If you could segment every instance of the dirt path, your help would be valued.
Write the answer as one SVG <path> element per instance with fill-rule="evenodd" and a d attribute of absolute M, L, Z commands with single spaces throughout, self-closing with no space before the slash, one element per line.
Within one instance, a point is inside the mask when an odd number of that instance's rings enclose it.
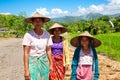
<path fill-rule="evenodd" d="M 99 63 L 100 67 L 99 65 L 101 75 L 100 76 L 100 80 L 120 80 L 120 62 L 114 61 L 105 56 L 100 55 L 98 56 L 99 58 Z"/>
<path fill-rule="evenodd" d="M 21 43 L 22 39 L 17 39 L 13 38 L 11 39 L 4 39 L 6 40 L 2 39 L 2 41 L 0 38 L 0 80 L 24 80 L 23 77 L 23 59 L 22 57 L 23 55 Z"/>
<path fill-rule="evenodd" d="M 23 52 L 21 44 L 22 43 L 22 39 L 18 38 L 19 39 L 13 38 L 9 39 L 0 39 L 0 80 L 24 80 L 23 73 Z M 99 59 L 99 65 L 100 71 L 101 75 L 100 73 L 100 79 L 98 80 L 120 80 L 120 62 L 115 61 L 111 60 L 107 57 L 106 56 L 98 55 Z M 66 76 L 66 80 L 71 80 L 69 79 L 70 77 L 71 70 L 70 68 L 68 72 L 67 70 Z M 70 57 L 71 57 L 70 59 L 72 60 L 73 51 L 75 50 L 71 49 L 70 50 L 71 53 Z"/>

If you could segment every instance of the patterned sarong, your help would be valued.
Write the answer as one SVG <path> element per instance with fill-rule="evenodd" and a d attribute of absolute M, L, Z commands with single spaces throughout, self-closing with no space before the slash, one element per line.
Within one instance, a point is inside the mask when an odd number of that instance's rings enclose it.
<path fill-rule="evenodd" d="M 31 80 L 49 80 L 49 64 L 48 59 L 46 54 L 43 55 L 39 57 L 34 57 L 30 56 L 29 59 L 29 68 Z"/>
<path fill-rule="evenodd" d="M 49 80 L 64 80 L 65 70 L 64 66 L 63 65 L 63 54 L 59 54 L 59 55 L 52 56 L 53 64 L 53 72 L 49 74 Z"/>

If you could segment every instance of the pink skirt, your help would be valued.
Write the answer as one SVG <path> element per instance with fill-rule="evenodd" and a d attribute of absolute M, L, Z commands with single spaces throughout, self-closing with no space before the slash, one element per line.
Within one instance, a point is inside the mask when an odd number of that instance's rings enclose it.
<path fill-rule="evenodd" d="M 92 74 L 92 65 L 78 65 L 77 72 L 77 79 L 80 80 L 92 80 L 93 75 Z"/>

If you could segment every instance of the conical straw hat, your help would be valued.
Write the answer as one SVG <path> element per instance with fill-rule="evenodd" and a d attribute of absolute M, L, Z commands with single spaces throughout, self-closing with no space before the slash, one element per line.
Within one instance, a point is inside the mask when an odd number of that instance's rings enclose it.
<path fill-rule="evenodd" d="M 54 25 L 47 31 L 51 34 L 53 34 L 53 29 L 58 28 L 62 29 L 61 30 L 61 34 L 66 32 L 68 30 L 66 28 L 61 25 L 57 23 L 52 24 Z"/>
<path fill-rule="evenodd" d="M 101 45 L 101 41 L 92 36 L 91 34 L 86 31 L 86 32 L 83 33 L 76 37 L 72 38 L 70 42 L 72 46 L 77 47 L 81 44 L 80 43 L 79 41 L 82 36 L 86 36 L 90 38 L 92 41 L 92 43 L 93 47 L 97 47 Z"/>
<path fill-rule="evenodd" d="M 32 16 L 25 19 L 25 22 L 32 23 L 32 19 L 35 18 L 39 18 L 43 19 L 43 22 L 47 22 L 50 21 L 50 18 L 45 17 L 40 14 L 40 13 L 37 12 L 32 15 Z"/>

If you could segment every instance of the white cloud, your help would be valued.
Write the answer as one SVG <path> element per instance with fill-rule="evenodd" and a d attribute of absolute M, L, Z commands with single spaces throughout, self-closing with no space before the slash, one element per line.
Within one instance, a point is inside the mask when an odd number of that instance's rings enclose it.
<path fill-rule="evenodd" d="M 91 5 L 87 8 L 82 7 L 80 6 L 78 7 L 78 11 L 74 12 L 73 14 L 76 16 L 87 15 L 85 14 L 92 13 L 102 13 L 103 9 L 104 11 L 103 5 L 97 5 L 99 6 L 92 4 L 94 5 Z"/>
<path fill-rule="evenodd" d="M 120 13 L 120 0 L 109 0 L 109 3 L 105 5 L 105 4 L 95 5 L 93 4 L 88 7 L 89 8 L 80 7 L 82 6 L 78 7 L 78 10 L 76 14 L 83 15 L 81 14 L 95 13 L 108 14 L 113 14 Z"/>
<path fill-rule="evenodd" d="M 66 16 L 70 13 L 68 11 L 64 11 L 58 8 L 55 8 L 51 10 L 51 17 L 59 17 Z"/>
<path fill-rule="evenodd" d="M 9 13 L 0 13 L 1 14 L 7 15 L 11 15 L 11 13 L 7 12 Z"/>
<path fill-rule="evenodd" d="M 120 4 L 120 0 L 109 0 L 110 2 L 110 4 Z"/>
<path fill-rule="evenodd" d="M 83 7 L 79 6 L 78 9 L 78 13 L 77 11 L 78 15 L 82 15 L 87 14 L 87 9 Z"/>
<path fill-rule="evenodd" d="M 110 2 L 106 5 L 103 6 L 104 9 L 102 13 L 105 14 L 113 14 L 120 13 L 120 0 L 109 0 Z"/>
<path fill-rule="evenodd" d="M 82 7 L 80 6 L 79 5 L 78 10 L 79 11 L 75 12 L 77 16 L 86 15 L 84 14 L 93 13 L 99 13 L 104 10 L 103 7 L 104 6 L 98 5 L 99 6 L 92 4 L 94 5 L 91 5 L 87 8 Z"/>
<path fill-rule="evenodd" d="M 40 8 L 36 9 L 36 10 L 33 14 L 36 12 L 39 12 L 41 15 L 46 16 L 52 18 L 59 17 L 66 16 L 70 13 L 67 11 L 63 11 L 63 10 L 58 8 L 54 8 L 50 11 L 49 11 L 45 8 Z"/>
<path fill-rule="evenodd" d="M 50 14 L 46 8 L 40 8 L 36 9 L 36 12 L 38 12 L 43 15 L 49 15 Z"/>
<path fill-rule="evenodd" d="M 54 8 L 56 9 L 52 9 L 51 13 L 54 14 L 60 14 L 65 13 L 60 9 Z"/>
<path fill-rule="evenodd" d="M 78 6 L 78 10 L 73 12 L 67 11 L 68 10 L 63 10 L 59 8 L 54 8 L 49 11 L 48 12 L 47 8 L 39 8 L 35 10 L 45 16 L 52 18 L 66 16 L 79 16 L 84 15 L 90 13 L 94 13 L 109 14 L 113 14 L 120 13 L 120 0 L 107 0 L 109 1 L 108 4 L 103 4 L 97 5 L 93 4 L 86 8 L 81 6 Z"/>
<path fill-rule="evenodd" d="M 95 5 L 91 5 L 88 9 L 88 11 L 98 13 L 104 10 L 102 5 L 97 5 L 99 6 Z"/>

